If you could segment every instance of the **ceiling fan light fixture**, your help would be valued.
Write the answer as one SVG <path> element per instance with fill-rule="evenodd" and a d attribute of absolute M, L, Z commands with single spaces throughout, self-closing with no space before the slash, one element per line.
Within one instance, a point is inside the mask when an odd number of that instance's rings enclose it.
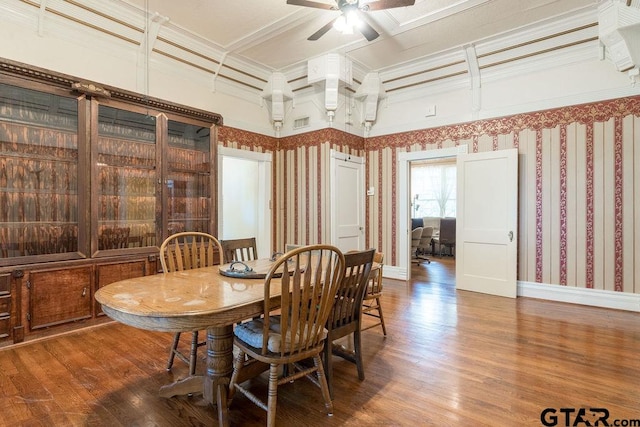
<path fill-rule="evenodd" d="M 340 16 L 325 25 L 306 39 L 310 41 L 316 41 L 333 28 L 344 34 L 353 34 L 355 28 L 369 41 L 375 40 L 380 35 L 370 23 L 366 20 L 361 19 L 358 13 L 372 11 L 377 11 L 394 8 L 412 6 L 415 4 L 415 0 L 385 0 L 367 1 L 361 4 L 360 0 L 333 0 L 332 5 L 325 0 L 321 1 L 309 0 L 286 0 L 287 4 L 318 9 L 336 11 L 340 11 Z"/>
<path fill-rule="evenodd" d="M 347 12 L 346 13 L 346 18 L 347 26 L 351 27 L 351 29 L 355 28 L 359 28 L 361 26 L 362 22 L 356 10 L 352 10 Z"/>
<path fill-rule="evenodd" d="M 354 33 L 354 28 L 359 28 L 362 22 L 355 11 L 349 11 L 341 15 L 334 21 L 333 26 L 337 31 L 345 35 L 349 35 Z"/>
<path fill-rule="evenodd" d="M 347 25 L 346 18 L 343 16 L 345 15 L 341 15 L 334 21 L 333 25 L 334 29 L 342 33 L 345 29 Z"/>

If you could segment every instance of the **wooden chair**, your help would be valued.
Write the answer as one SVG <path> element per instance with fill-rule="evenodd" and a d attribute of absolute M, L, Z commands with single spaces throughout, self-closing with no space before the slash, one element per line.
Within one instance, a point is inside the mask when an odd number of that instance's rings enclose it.
<path fill-rule="evenodd" d="M 380 319 L 377 322 L 361 329 L 361 331 L 367 330 L 377 326 L 382 326 L 383 335 L 386 336 L 387 334 L 380 298 L 382 297 L 383 285 L 383 268 L 384 254 L 381 252 L 377 252 L 374 256 L 374 263 L 378 264 L 378 268 L 370 275 L 369 282 L 365 294 L 364 294 L 362 314 Z"/>
<path fill-rule="evenodd" d="M 263 316 L 237 326 L 234 330 L 235 344 L 239 350 L 234 363 L 234 370 L 230 381 L 229 402 L 238 390 L 267 412 L 267 426 L 275 426 L 278 386 L 306 376 L 321 389 L 327 411 L 331 416 L 333 407 L 320 355 L 327 335 L 325 325 L 332 309 L 338 287 L 344 274 L 345 257 L 338 248 L 328 245 L 312 245 L 294 249 L 286 253 L 275 262 L 265 278 Z M 251 382 L 243 382 L 269 369 L 268 399 L 266 403 L 249 389 Z M 313 366 L 303 366 L 299 361 L 313 358 Z M 278 367 L 289 365 L 282 377 L 278 378 Z M 317 379 L 311 377 L 315 372 Z"/>
<path fill-rule="evenodd" d="M 229 263 L 233 261 L 248 261 L 257 259 L 256 239 L 253 236 L 252 238 L 248 238 L 225 240 L 220 241 L 224 256 L 225 263 Z"/>
<path fill-rule="evenodd" d="M 363 299 L 368 283 L 374 256 L 375 248 L 365 251 L 351 252 L 345 253 L 345 274 L 338 289 L 332 311 L 326 325 L 328 331 L 327 342 L 324 348 L 323 355 L 324 366 L 331 397 L 333 398 L 332 373 L 332 353 L 356 364 L 359 379 L 363 381 L 365 377 L 362 357 L 360 333 L 361 329 L 361 318 Z M 353 334 L 354 350 L 349 352 L 345 347 L 333 344 L 335 340 Z"/>
<path fill-rule="evenodd" d="M 170 236 L 163 242 L 160 248 L 160 258 L 162 269 L 164 273 L 194 269 L 223 263 L 222 256 L 223 252 L 219 241 L 214 237 L 206 233 L 198 232 L 182 232 Z M 181 360 L 189 365 L 190 376 L 195 374 L 198 347 L 205 345 L 207 343 L 198 341 L 199 331 L 193 331 L 191 339 L 189 358 L 178 349 L 181 333 L 175 333 L 167 364 L 167 370 L 171 369 L 176 356 Z"/>

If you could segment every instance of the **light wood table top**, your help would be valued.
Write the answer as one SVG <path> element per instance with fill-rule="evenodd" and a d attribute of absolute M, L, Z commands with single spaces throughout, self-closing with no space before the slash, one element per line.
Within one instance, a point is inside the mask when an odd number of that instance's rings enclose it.
<path fill-rule="evenodd" d="M 102 306 L 105 313 L 114 319 L 126 324 L 143 329 L 168 332 L 181 332 L 201 330 L 211 326 L 222 326 L 229 325 L 262 313 L 262 304 L 264 300 L 264 280 L 260 279 L 224 276 L 219 272 L 223 265 L 163 274 L 159 274 L 129 279 L 113 283 L 99 289 L 94 296 Z M 277 286 L 272 288 L 272 297 L 279 297 Z M 269 260 L 260 260 L 260 266 L 271 265 Z"/>

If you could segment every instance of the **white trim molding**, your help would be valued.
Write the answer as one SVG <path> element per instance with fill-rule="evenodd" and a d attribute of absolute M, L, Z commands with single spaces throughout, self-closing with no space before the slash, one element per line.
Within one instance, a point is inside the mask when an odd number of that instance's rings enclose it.
<path fill-rule="evenodd" d="M 385 265 L 383 269 L 383 278 L 407 281 L 408 280 L 407 275 L 407 269 L 395 266 Z"/>
<path fill-rule="evenodd" d="M 627 311 L 640 312 L 640 294 L 593 289 L 571 287 L 551 284 L 544 284 L 531 282 L 517 281 L 517 296 L 560 302 Z M 408 281 L 406 269 L 398 267 L 385 265 L 383 277 L 389 279 Z"/>
<path fill-rule="evenodd" d="M 550 284 L 545 284 L 530 282 L 518 281 L 518 285 L 517 293 L 518 297 L 525 297 L 592 306 L 597 307 L 640 312 L 640 294 L 636 294 L 625 292 L 617 292 L 605 290 L 580 288 Z"/>

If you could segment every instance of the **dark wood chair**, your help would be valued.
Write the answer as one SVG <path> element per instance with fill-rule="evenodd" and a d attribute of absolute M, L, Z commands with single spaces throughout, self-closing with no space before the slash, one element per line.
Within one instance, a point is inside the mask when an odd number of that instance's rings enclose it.
<path fill-rule="evenodd" d="M 256 239 L 253 237 L 249 238 L 220 240 L 224 256 L 225 263 L 230 263 L 233 261 L 248 261 L 257 259 Z"/>
<path fill-rule="evenodd" d="M 361 329 L 361 331 L 367 330 L 378 326 L 382 326 L 383 336 L 387 335 L 386 327 L 382 310 L 381 300 L 383 289 L 383 270 L 384 254 L 381 252 L 377 252 L 374 256 L 374 263 L 378 264 L 378 268 L 370 274 L 369 282 L 364 297 L 362 314 L 373 317 L 379 320 L 375 323 L 367 326 Z"/>
<path fill-rule="evenodd" d="M 334 305 L 326 325 L 328 333 L 327 340 L 323 353 L 323 358 L 330 394 L 333 398 L 333 383 L 332 355 L 336 355 L 356 364 L 359 379 L 363 381 L 365 377 L 361 347 L 361 317 L 363 301 L 374 257 L 375 249 L 365 251 L 351 252 L 345 253 L 345 273 L 335 297 Z M 333 344 L 335 340 L 353 334 L 354 350 L 350 351 L 343 346 Z"/>
<path fill-rule="evenodd" d="M 234 342 L 238 350 L 230 383 L 229 402 L 237 391 L 241 392 L 262 409 L 267 411 L 267 426 L 276 425 L 277 391 L 279 386 L 305 376 L 320 387 L 329 416 L 334 411 L 320 355 L 327 335 L 325 325 L 332 309 L 338 287 L 344 275 L 345 257 L 338 248 L 328 245 L 312 245 L 294 249 L 276 260 L 265 278 L 263 316 L 237 326 L 234 330 L 235 338 Z M 246 381 L 269 368 L 268 398 L 266 402 L 250 390 L 251 381 Z M 282 377 L 278 376 L 279 366 L 288 366 Z M 313 366 L 307 366 L 299 362 L 312 358 Z M 317 380 L 312 377 L 315 372 Z"/>
<path fill-rule="evenodd" d="M 205 267 L 223 263 L 221 246 L 219 241 L 214 237 L 206 233 L 196 232 L 181 232 L 170 236 L 163 242 L 160 248 L 160 257 L 163 273 L 187 270 Z M 188 357 L 178 349 L 181 333 L 175 333 L 167 364 L 167 370 L 171 369 L 176 356 L 181 360 L 189 365 L 190 376 L 195 374 L 198 347 L 205 345 L 205 341 L 199 342 L 199 331 L 194 331 L 191 335 L 190 351 Z"/>

